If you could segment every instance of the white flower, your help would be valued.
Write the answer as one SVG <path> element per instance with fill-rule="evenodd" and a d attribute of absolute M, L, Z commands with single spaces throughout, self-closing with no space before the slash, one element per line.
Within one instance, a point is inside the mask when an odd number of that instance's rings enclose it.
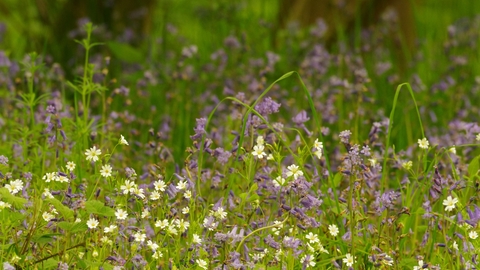
<path fill-rule="evenodd" d="M 297 165 L 293 164 L 287 167 L 288 170 L 286 174 L 287 176 L 288 177 L 293 176 L 295 180 L 299 177 L 297 176 L 302 176 L 303 174 L 303 173 L 299 168 Z"/>
<path fill-rule="evenodd" d="M 68 161 L 66 167 L 70 172 L 73 172 L 76 166 L 76 164 L 74 162 L 70 161 Z"/>
<path fill-rule="evenodd" d="M 155 227 L 160 227 L 161 229 L 165 229 L 168 225 L 169 227 L 169 223 L 168 219 L 163 219 L 165 220 L 157 220 L 155 224 Z"/>
<path fill-rule="evenodd" d="M 274 158 L 272 154 L 268 154 L 267 156 L 267 160 L 274 160 Z"/>
<path fill-rule="evenodd" d="M 221 220 L 225 219 L 227 216 L 227 212 L 224 211 L 223 207 L 218 207 L 216 211 L 213 213 L 215 217 L 216 217 Z"/>
<path fill-rule="evenodd" d="M 343 263 L 345 263 L 347 267 L 352 267 L 355 262 L 355 257 L 353 256 L 349 253 L 347 253 L 345 257 L 344 259 L 343 257 Z"/>
<path fill-rule="evenodd" d="M 423 268 L 424 263 L 423 260 L 419 260 L 418 262 L 418 266 L 414 266 L 413 269 L 414 270 L 422 270 Z"/>
<path fill-rule="evenodd" d="M 153 201 L 160 199 L 160 193 L 157 192 L 159 191 L 153 190 L 155 191 L 151 192 L 150 196 L 150 200 L 154 200 Z"/>
<path fill-rule="evenodd" d="M 312 260 L 312 256 L 310 255 L 304 255 L 301 259 L 300 261 L 301 263 L 306 265 L 306 267 L 314 267 L 316 264 L 314 260 Z"/>
<path fill-rule="evenodd" d="M 140 232 L 136 232 L 133 236 L 134 236 L 134 241 L 142 243 L 143 242 L 146 240 L 146 234 Z"/>
<path fill-rule="evenodd" d="M 329 254 L 328 250 L 326 250 L 320 242 L 316 245 L 318 245 L 318 248 L 320 252 L 327 254 Z"/>
<path fill-rule="evenodd" d="M 319 142 L 317 138 L 314 143 L 314 148 L 318 150 L 323 149 L 323 142 Z"/>
<path fill-rule="evenodd" d="M 94 218 L 90 218 L 87 222 L 88 223 L 86 223 L 89 229 L 94 229 L 99 225 L 99 221 Z"/>
<path fill-rule="evenodd" d="M 321 159 L 322 155 L 322 149 L 317 149 L 314 153 L 318 159 Z"/>
<path fill-rule="evenodd" d="M 117 228 L 117 226 L 115 225 L 110 225 L 109 227 L 105 227 L 104 229 L 104 233 L 110 233 L 114 232 Z"/>
<path fill-rule="evenodd" d="M 413 165 L 412 161 L 409 161 L 402 163 L 402 167 L 407 170 L 410 170 L 411 169 Z"/>
<path fill-rule="evenodd" d="M 391 258 L 388 254 L 386 255 L 385 256 L 382 261 L 383 264 L 390 266 L 392 266 L 394 262 L 392 256 Z"/>
<path fill-rule="evenodd" d="M 334 235 L 334 237 L 338 235 L 339 231 L 338 227 L 334 224 L 328 226 L 329 232 L 333 237 Z"/>
<path fill-rule="evenodd" d="M 133 192 L 133 194 L 141 198 L 142 199 L 146 198 L 145 197 L 144 190 L 139 188 L 136 185 Z"/>
<path fill-rule="evenodd" d="M 157 252 L 156 250 L 152 256 L 152 258 L 157 259 L 157 260 L 161 258 L 162 256 L 163 258 L 163 254 L 159 251 L 157 249 Z"/>
<path fill-rule="evenodd" d="M 184 198 L 189 199 L 192 197 L 192 192 L 190 190 L 186 190 L 184 194 Z"/>
<path fill-rule="evenodd" d="M 274 225 L 278 225 L 272 228 L 272 230 L 273 234 L 278 235 L 280 234 L 280 231 L 283 227 L 283 223 L 282 223 L 279 221 L 274 221 L 274 223 L 273 221 Z"/>
<path fill-rule="evenodd" d="M 5 185 L 5 188 L 7 188 L 9 192 L 13 195 L 17 193 L 23 189 L 23 181 L 19 179 L 17 179 L 10 182 L 10 183 Z"/>
<path fill-rule="evenodd" d="M 69 181 L 69 180 L 66 176 L 60 175 L 58 175 L 54 180 L 59 182 L 62 183 L 68 183 Z"/>
<path fill-rule="evenodd" d="M 148 218 L 150 215 L 150 211 L 149 213 L 148 209 L 144 209 L 146 210 L 142 211 L 141 218 L 144 219 Z"/>
<path fill-rule="evenodd" d="M 7 202 L 0 201 L 0 210 L 2 210 L 6 208 L 11 208 L 12 205 L 9 203 L 5 203 Z"/>
<path fill-rule="evenodd" d="M 103 165 L 101 170 L 100 171 L 101 175 L 106 178 L 110 177 L 112 174 L 112 167 L 108 164 L 104 165 Z"/>
<path fill-rule="evenodd" d="M 186 181 L 184 181 L 180 180 L 178 184 L 177 183 L 176 187 L 178 190 L 182 190 L 186 188 Z"/>
<path fill-rule="evenodd" d="M 199 259 L 197 259 L 196 262 L 200 268 L 201 268 L 205 270 L 206 270 L 208 266 L 208 264 L 205 260 Z"/>
<path fill-rule="evenodd" d="M 454 241 L 452 245 L 452 247 L 453 249 L 458 251 L 458 245 L 456 241 Z"/>
<path fill-rule="evenodd" d="M 177 235 L 178 233 L 178 231 L 173 223 L 169 225 L 167 229 L 167 233 L 171 235 Z"/>
<path fill-rule="evenodd" d="M 476 141 L 480 141 L 480 134 L 479 132 L 476 136 Z"/>
<path fill-rule="evenodd" d="M 54 196 L 53 196 L 48 188 L 45 188 L 43 193 L 41 194 L 46 198 L 54 198 Z"/>
<path fill-rule="evenodd" d="M 123 135 L 120 135 L 120 137 L 119 144 L 123 145 L 127 145 L 128 147 L 129 144 L 125 139 Z"/>
<path fill-rule="evenodd" d="M 266 153 L 264 151 L 264 146 L 262 145 L 255 145 L 253 149 L 252 155 L 258 157 L 256 158 L 263 159 L 266 155 Z"/>
<path fill-rule="evenodd" d="M 274 186 L 279 187 L 284 185 L 286 181 L 285 178 L 281 177 L 283 176 L 280 176 L 276 177 L 273 181 Z"/>
<path fill-rule="evenodd" d="M 44 212 L 42 215 L 42 218 L 47 222 L 48 222 L 54 218 L 55 216 L 52 214 L 48 212 Z"/>
<path fill-rule="evenodd" d="M 468 235 L 470 237 L 468 238 L 475 239 L 478 237 L 478 233 L 475 231 L 470 231 Z"/>
<path fill-rule="evenodd" d="M 458 198 L 453 198 L 450 196 L 448 196 L 443 202 L 444 207 L 445 205 L 445 211 L 449 212 L 453 210 L 455 208 L 455 204 L 458 202 Z"/>
<path fill-rule="evenodd" d="M 127 211 L 126 211 L 122 209 L 117 209 L 115 213 L 116 218 L 119 220 L 124 220 L 126 219 L 128 215 Z"/>
<path fill-rule="evenodd" d="M 123 194 L 133 193 L 135 191 L 136 185 L 133 181 L 127 180 L 125 181 L 125 185 L 123 185 L 119 188 L 123 191 Z"/>
<path fill-rule="evenodd" d="M 164 181 L 160 180 L 159 180 L 155 182 L 154 181 L 154 186 L 156 191 L 159 191 L 164 192 L 166 188 L 166 185 Z"/>
<path fill-rule="evenodd" d="M 377 160 L 373 158 L 372 159 L 368 159 L 368 160 L 370 163 L 371 167 L 375 167 L 375 166 L 377 162 Z"/>
<path fill-rule="evenodd" d="M 257 145 L 259 145 L 263 146 L 264 144 L 264 140 L 263 136 L 258 136 L 256 140 Z"/>
<path fill-rule="evenodd" d="M 110 245 L 114 242 L 107 237 L 108 236 L 104 236 L 100 239 L 101 241 L 101 242 L 107 245 Z"/>
<path fill-rule="evenodd" d="M 193 234 L 193 238 L 192 242 L 195 244 L 201 244 L 202 242 L 202 240 L 199 235 L 195 234 Z"/>
<path fill-rule="evenodd" d="M 421 139 L 419 139 L 418 142 L 420 148 L 424 149 L 428 149 L 429 145 L 429 143 L 427 139 L 425 138 Z"/>
<path fill-rule="evenodd" d="M 175 225 L 176 225 L 180 232 L 181 233 L 185 232 L 188 228 L 190 225 L 191 224 L 187 221 L 182 220 L 184 219 L 176 219 L 175 221 Z"/>
<path fill-rule="evenodd" d="M 50 172 L 52 173 L 47 173 L 41 178 L 47 182 L 56 181 L 57 175 L 55 172 Z"/>
<path fill-rule="evenodd" d="M 189 206 L 185 207 L 182 209 L 182 213 L 185 215 L 189 213 L 189 207 L 187 207 Z"/>
<path fill-rule="evenodd" d="M 86 159 L 87 161 L 91 161 L 95 162 L 99 160 L 98 156 L 101 155 L 101 150 L 96 148 L 96 146 L 94 146 L 91 148 L 86 150 L 85 155 L 86 155 Z"/>
<path fill-rule="evenodd" d="M 154 253 L 159 247 L 159 245 L 154 242 L 153 242 L 150 240 L 147 241 L 147 246 L 151 248 Z"/>
<path fill-rule="evenodd" d="M 306 237 L 310 242 L 311 243 L 315 243 L 320 242 L 320 241 L 317 235 L 316 235 L 311 232 L 310 233 L 306 235 Z"/>

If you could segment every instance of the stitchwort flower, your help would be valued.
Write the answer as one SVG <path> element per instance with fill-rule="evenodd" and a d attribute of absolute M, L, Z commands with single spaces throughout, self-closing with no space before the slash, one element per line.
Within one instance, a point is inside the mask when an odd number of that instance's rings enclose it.
<path fill-rule="evenodd" d="M 96 146 L 94 146 L 91 148 L 86 150 L 85 155 L 86 155 L 86 159 L 87 161 L 91 161 L 95 162 L 99 160 L 99 155 L 101 155 L 101 150 L 96 148 Z"/>
<path fill-rule="evenodd" d="M 103 165 L 100 171 L 101 175 L 106 178 L 107 178 L 111 176 L 112 176 L 112 167 L 108 164 L 104 165 Z"/>
<path fill-rule="evenodd" d="M 343 257 L 343 263 L 345 263 L 347 267 L 352 267 L 355 262 L 355 257 L 353 256 L 349 253 L 347 253 L 345 257 L 344 259 Z"/>
<path fill-rule="evenodd" d="M 264 146 L 262 145 L 255 145 L 253 149 L 252 155 L 258 157 L 256 158 L 263 159 L 266 155 L 266 153 L 264 151 Z"/>
<path fill-rule="evenodd" d="M 328 226 L 329 232 L 333 237 L 334 235 L 334 237 L 338 235 L 339 231 L 338 227 L 334 224 Z"/>
<path fill-rule="evenodd" d="M 117 209 L 115 213 L 116 218 L 119 220 L 125 220 L 128 216 L 128 215 L 127 211 L 126 211 L 122 209 Z"/>
<path fill-rule="evenodd" d="M 14 195 L 23 189 L 23 181 L 19 179 L 17 179 L 10 182 L 10 183 L 5 185 L 5 188 L 13 195 Z"/>
<path fill-rule="evenodd" d="M 445 205 L 445 211 L 449 212 L 453 210 L 455 208 L 455 204 L 458 203 L 458 198 L 453 198 L 450 196 L 448 196 L 443 202 L 444 207 Z"/>
<path fill-rule="evenodd" d="M 73 172 L 75 170 L 76 164 L 74 162 L 70 161 L 68 161 L 66 167 L 68 171 Z"/>
<path fill-rule="evenodd" d="M 122 145 L 126 145 L 128 146 L 129 144 L 126 140 L 123 135 L 120 135 L 119 144 Z"/>
<path fill-rule="evenodd" d="M 418 142 L 420 148 L 424 149 L 428 149 L 429 145 L 429 141 L 425 138 L 421 139 L 419 139 Z"/>
<path fill-rule="evenodd" d="M 97 228 L 98 224 L 99 226 L 99 221 L 94 218 L 90 218 L 87 222 L 88 223 L 86 223 L 89 229 L 93 229 Z"/>
<path fill-rule="evenodd" d="M 294 176 L 292 177 L 296 180 L 298 177 L 303 175 L 303 173 L 299 168 L 297 165 L 293 164 L 287 167 L 288 170 L 286 174 L 288 176 L 286 177 Z"/>

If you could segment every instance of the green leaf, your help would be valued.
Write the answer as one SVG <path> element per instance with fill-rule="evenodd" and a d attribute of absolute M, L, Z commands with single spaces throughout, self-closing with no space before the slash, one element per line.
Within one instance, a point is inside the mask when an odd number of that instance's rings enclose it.
<path fill-rule="evenodd" d="M 53 258 L 51 258 L 41 263 L 41 268 L 44 269 L 57 269 L 59 261 Z"/>
<path fill-rule="evenodd" d="M 4 210 L 0 210 L 0 224 L 15 226 L 15 223 L 19 223 L 25 219 L 25 216 L 22 214 L 16 211 L 12 211 L 9 209 L 2 209 Z"/>
<path fill-rule="evenodd" d="M 477 156 L 472 160 L 468 166 L 468 172 L 470 179 L 473 179 L 474 176 L 476 176 L 480 168 L 480 156 Z"/>
<path fill-rule="evenodd" d="M 107 263 L 99 262 L 95 262 L 87 260 L 82 260 L 80 261 L 78 266 L 84 269 L 91 267 L 88 269 L 99 269 L 99 267 L 101 267 L 106 270 L 110 270 L 114 268 L 113 267 L 111 264 Z"/>
<path fill-rule="evenodd" d="M 115 211 L 111 208 L 104 205 L 105 204 L 97 200 L 91 200 L 86 202 L 85 207 L 88 213 L 91 214 L 95 214 L 102 215 L 107 217 L 111 217 L 115 215 Z"/>
<path fill-rule="evenodd" d="M 341 176 L 343 176 L 342 173 L 338 172 L 340 173 L 335 174 L 333 181 L 333 182 L 335 186 L 330 188 L 334 189 L 340 186 L 341 181 L 343 177 Z"/>
<path fill-rule="evenodd" d="M 138 50 L 127 44 L 111 41 L 113 42 L 108 42 L 107 45 L 111 51 L 114 56 L 118 59 L 125 62 L 132 63 L 138 63 L 142 61 L 144 59 L 141 52 Z"/>
<path fill-rule="evenodd" d="M 0 188 L 0 198 L 4 201 L 11 204 L 16 208 L 23 208 L 23 207 L 27 202 L 27 200 L 23 198 L 15 196 L 10 193 L 7 188 Z"/>
<path fill-rule="evenodd" d="M 80 222 L 78 223 L 76 223 L 72 226 L 71 231 L 73 233 L 77 233 L 84 232 L 88 230 L 88 225 L 87 227 L 86 223 Z"/>
<path fill-rule="evenodd" d="M 253 202 L 255 201 L 260 199 L 258 198 L 260 198 L 258 194 L 254 193 L 255 194 L 250 194 L 249 199 L 248 197 L 248 202 Z"/>
<path fill-rule="evenodd" d="M 68 232 L 73 233 L 79 233 L 84 232 L 88 230 L 86 223 L 82 222 L 73 223 L 69 222 L 60 222 L 56 225 L 60 228 Z"/>
<path fill-rule="evenodd" d="M 46 199 L 46 202 L 52 204 L 59 213 L 63 216 L 65 220 L 73 219 L 74 213 L 74 211 L 61 203 L 61 202 L 54 198 L 49 198 L 51 199 Z"/>
<path fill-rule="evenodd" d="M 253 193 L 254 192 L 258 189 L 258 186 L 255 182 L 250 188 L 249 193 Z"/>
<path fill-rule="evenodd" d="M 15 244 L 4 244 L 6 245 L 0 244 L 0 250 L 7 250 L 13 246 Z"/>
<path fill-rule="evenodd" d="M 39 244 L 46 244 L 52 241 L 52 239 L 53 241 L 55 236 L 61 236 L 64 234 L 55 233 L 51 234 L 48 234 L 38 235 L 34 237 L 33 237 L 32 241 Z"/>

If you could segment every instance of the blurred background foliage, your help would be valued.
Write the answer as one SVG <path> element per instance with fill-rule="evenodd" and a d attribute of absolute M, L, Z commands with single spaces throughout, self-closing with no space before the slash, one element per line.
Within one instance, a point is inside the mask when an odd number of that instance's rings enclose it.
<path fill-rule="evenodd" d="M 307 0 L 297 1 L 267 0 L 242 0 L 238 1 L 216 0 L 212 1 L 160 0 L 123 1 L 115 0 L 59 0 L 55 1 L 41 0 L 1 0 L 0 5 L 0 22 L 4 23 L 0 48 L 6 51 L 15 58 L 21 58 L 27 52 L 36 51 L 51 55 L 57 61 L 69 61 L 72 57 L 68 47 L 75 47 L 74 38 L 80 38 L 75 32 L 86 18 L 109 34 L 105 38 L 118 39 L 132 43 L 136 46 L 154 47 L 158 46 L 158 39 L 165 39 L 168 25 L 174 25 L 185 39 L 206 51 L 212 51 L 222 46 L 224 38 L 230 35 L 239 36 L 245 33 L 252 49 L 261 50 L 272 49 L 279 34 L 278 30 L 286 27 L 288 21 L 299 21 L 303 27 L 313 25 L 318 17 L 323 17 L 331 30 L 337 27 L 351 28 L 346 22 L 355 22 L 356 17 L 347 17 L 343 12 L 350 16 L 356 15 L 366 21 L 376 20 L 385 8 L 387 3 L 394 5 L 401 1 L 401 10 L 409 6 L 413 7 L 412 18 L 400 18 L 404 21 L 410 21 L 414 24 L 413 35 L 431 42 L 441 42 L 447 34 L 447 27 L 460 18 L 472 17 L 480 11 L 480 1 L 430 0 L 390 1 L 359 0 L 347 1 L 333 0 L 316 2 Z M 350 13 L 335 7 L 342 3 Z M 342 35 L 337 32 L 330 35 L 338 36 Z"/>

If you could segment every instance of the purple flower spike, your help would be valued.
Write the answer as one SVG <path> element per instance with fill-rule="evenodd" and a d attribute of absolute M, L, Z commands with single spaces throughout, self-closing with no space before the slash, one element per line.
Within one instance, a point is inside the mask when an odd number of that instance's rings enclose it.
<path fill-rule="evenodd" d="M 469 215 L 470 219 L 466 220 L 468 219 L 465 220 L 466 223 L 474 227 L 476 227 L 478 222 L 480 219 L 480 208 L 476 205 L 473 207 L 475 208 L 474 211 L 471 211 L 468 207 L 467 212 Z"/>

